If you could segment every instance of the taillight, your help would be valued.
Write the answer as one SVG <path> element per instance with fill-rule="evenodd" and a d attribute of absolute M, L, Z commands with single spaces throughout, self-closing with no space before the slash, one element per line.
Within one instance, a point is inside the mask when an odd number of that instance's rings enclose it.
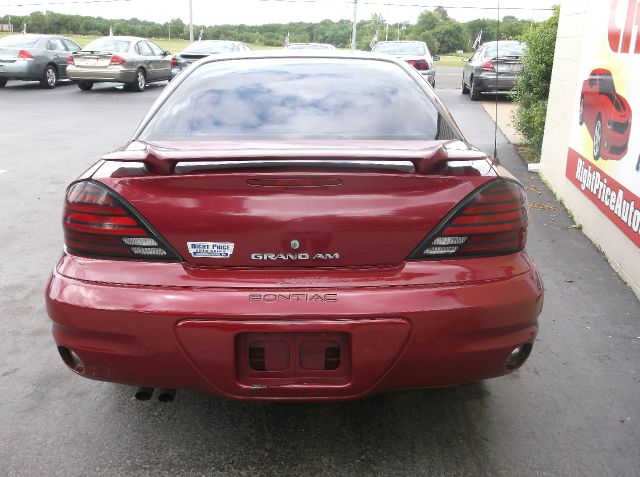
<path fill-rule="evenodd" d="M 169 261 L 175 261 L 179 258 L 158 235 L 113 192 L 98 183 L 84 181 L 76 183 L 69 187 L 66 197 L 63 224 L 65 243 L 68 252 L 73 254 L 92 257 L 158 259 Z"/>
<path fill-rule="evenodd" d="M 170 63 L 172 67 L 177 66 L 178 66 L 178 61 L 175 55 L 171 57 L 171 63 Z"/>
<path fill-rule="evenodd" d="M 526 197 L 522 187 L 515 182 L 504 180 L 495 180 L 477 190 L 450 213 L 435 230 L 412 255 L 409 259 L 421 259 L 475 256 L 498 255 L 514 253 L 524 248 L 528 221 Z"/>
<path fill-rule="evenodd" d="M 124 58 L 118 55 L 113 55 L 110 62 L 111 65 L 120 65 L 125 63 L 126 61 Z"/>
<path fill-rule="evenodd" d="M 33 58 L 32 54 L 25 50 L 20 50 L 17 56 L 18 59 L 29 60 L 33 59 Z"/>
<path fill-rule="evenodd" d="M 491 60 L 488 60 L 481 64 L 481 69 L 485 71 L 495 71 L 494 66 L 494 65 Z"/>
<path fill-rule="evenodd" d="M 408 64 L 412 66 L 418 70 L 427 70 L 428 68 L 428 64 L 426 60 L 407 60 Z"/>
<path fill-rule="evenodd" d="M 67 59 L 68 64 L 75 65 L 73 56 L 69 56 Z"/>

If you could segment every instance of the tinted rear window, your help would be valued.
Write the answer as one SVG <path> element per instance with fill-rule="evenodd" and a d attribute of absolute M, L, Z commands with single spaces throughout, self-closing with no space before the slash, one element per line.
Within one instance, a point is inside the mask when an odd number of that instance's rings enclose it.
<path fill-rule="evenodd" d="M 117 52 L 124 53 L 128 51 L 130 45 L 130 41 L 110 38 L 107 37 L 98 39 L 91 42 L 83 48 L 83 51 L 94 51 Z"/>
<path fill-rule="evenodd" d="M 400 42 L 398 43 L 380 43 L 376 44 L 372 51 L 378 53 L 382 53 L 400 55 L 409 55 L 424 56 L 426 53 L 425 45 L 423 43 L 405 42 Z"/>
<path fill-rule="evenodd" d="M 510 56 L 523 56 L 523 51 L 524 45 L 517 43 L 507 43 L 501 42 L 497 48 L 495 44 L 487 45 L 484 56 L 487 57 L 493 58 L 497 56 L 501 57 Z"/>
<path fill-rule="evenodd" d="M 28 48 L 33 47 L 37 44 L 40 39 L 39 37 L 26 36 L 20 35 L 13 36 L 8 36 L 0 39 L 0 47 L 9 48 Z"/>
<path fill-rule="evenodd" d="M 234 43 L 218 42 L 195 42 L 185 48 L 184 53 L 203 54 L 211 54 L 218 53 L 233 52 L 235 47 Z"/>
<path fill-rule="evenodd" d="M 384 61 L 318 58 L 280 58 L 276 59 L 250 59 L 228 60 L 202 65 L 191 73 L 168 98 L 142 133 L 141 138 L 147 140 L 277 139 L 394 139 L 401 140 L 438 138 L 439 112 L 426 94 L 412 77 L 399 66 Z"/>

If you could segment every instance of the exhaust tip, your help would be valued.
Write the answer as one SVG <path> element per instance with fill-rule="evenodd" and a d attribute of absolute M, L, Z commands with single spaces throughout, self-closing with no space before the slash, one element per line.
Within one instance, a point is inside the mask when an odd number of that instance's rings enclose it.
<path fill-rule="evenodd" d="M 61 357 L 63 361 L 70 369 L 79 374 L 84 374 L 85 366 L 78 354 L 72 350 L 66 347 L 62 346 L 58 346 L 57 348 Z"/>
<path fill-rule="evenodd" d="M 141 387 L 136 390 L 136 391 L 134 395 L 135 399 L 139 400 L 140 401 L 146 401 L 150 400 L 153 394 L 154 390 L 153 388 Z"/>
<path fill-rule="evenodd" d="M 533 343 L 524 343 L 514 348 L 509 355 L 505 361 L 505 367 L 508 371 L 512 371 L 516 369 L 522 365 L 526 361 L 529 356 L 532 349 Z"/>
<path fill-rule="evenodd" d="M 176 391 L 175 389 L 163 389 L 159 391 L 158 398 L 159 401 L 165 403 L 171 402 L 175 399 Z"/>

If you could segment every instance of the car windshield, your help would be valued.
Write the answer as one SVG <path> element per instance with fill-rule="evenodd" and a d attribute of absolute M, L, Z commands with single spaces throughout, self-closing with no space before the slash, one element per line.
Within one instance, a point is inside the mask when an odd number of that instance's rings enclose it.
<path fill-rule="evenodd" d="M 393 63 L 371 60 L 293 58 L 229 60 L 202 65 L 191 73 L 166 100 L 141 134 L 141 139 L 151 141 L 177 140 L 290 139 L 370 139 L 413 140 L 437 139 L 441 130 L 451 133 L 452 129 L 444 127 L 438 111 L 425 92 L 409 74 Z"/>
<path fill-rule="evenodd" d="M 515 56 L 519 57 L 523 55 L 523 51 L 524 45 L 520 43 L 510 43 L 500 42 L 499 45 L 493 44 L 487 45 L 485 51 L 484 56 L 488 58 L 502 57 L 511 56 Z"/>
<path fill-rule="evenodd" d="M 417 42 L 393 42 L 385 43 L 377 43 L 372 50 L 377 53 L 381 53 L 401 55 L 411 55 L 422 56 L 426 54 L 425 44 Z"/>
<path fill-rule="evenodd" d="M 128 51 L 131 42 L 127 40 L 117 39 L 106 37 L 108 38 L 100 38 L 95 40 L 91 42 L 83 48 L 83 51 L 100 51 L 115 52 L 124 53 Z"/>
<path fill-rule="evenodd" d="M 613 78 L 610 74 L 602 74 L 599 79 L 599 92 L 603 94 L 615 94 L 615 86 Z"/>
<path fill-rule="evenodd" d="M 221 53 L 230 52 L 234 51 L 234 44 L 230 42 L 195 42 L 186 47 L 183 53 L 190 54 L 188 53 L 197 54 L 216 54 Z"/>
<path fill-rule="evenodd" d="M 28 36 L 22 35 L 15 35 L 13 36 L 8 36 L 0 39 L 0 47 L 7 48 L 27 48 L 34 47 L 40 39 L 39 37 Z"/>
<path fill-rule="evenodd" d="M 329 45 L 319 44 L 291 44 L 286 47 L 286 49 L 331 49 L 333 48 Z"/>

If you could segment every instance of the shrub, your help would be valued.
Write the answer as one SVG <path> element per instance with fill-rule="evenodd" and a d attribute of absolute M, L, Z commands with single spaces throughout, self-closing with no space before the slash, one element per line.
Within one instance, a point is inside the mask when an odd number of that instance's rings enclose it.
<path fill-rule="evenodd" d="M 539 160 L 543 140 L 547 106 L 556 40 L 559 16 L 559 10 L 557 6 L 552 17 L 532 28 L 523 38 L 527 46 L 525 54 L 522 59 L 523 71 L 513 91 L 510 95 L 519 105 L 514 114 L 514 127 L 525 138 L 526 146 L 530 155 Z"/>

